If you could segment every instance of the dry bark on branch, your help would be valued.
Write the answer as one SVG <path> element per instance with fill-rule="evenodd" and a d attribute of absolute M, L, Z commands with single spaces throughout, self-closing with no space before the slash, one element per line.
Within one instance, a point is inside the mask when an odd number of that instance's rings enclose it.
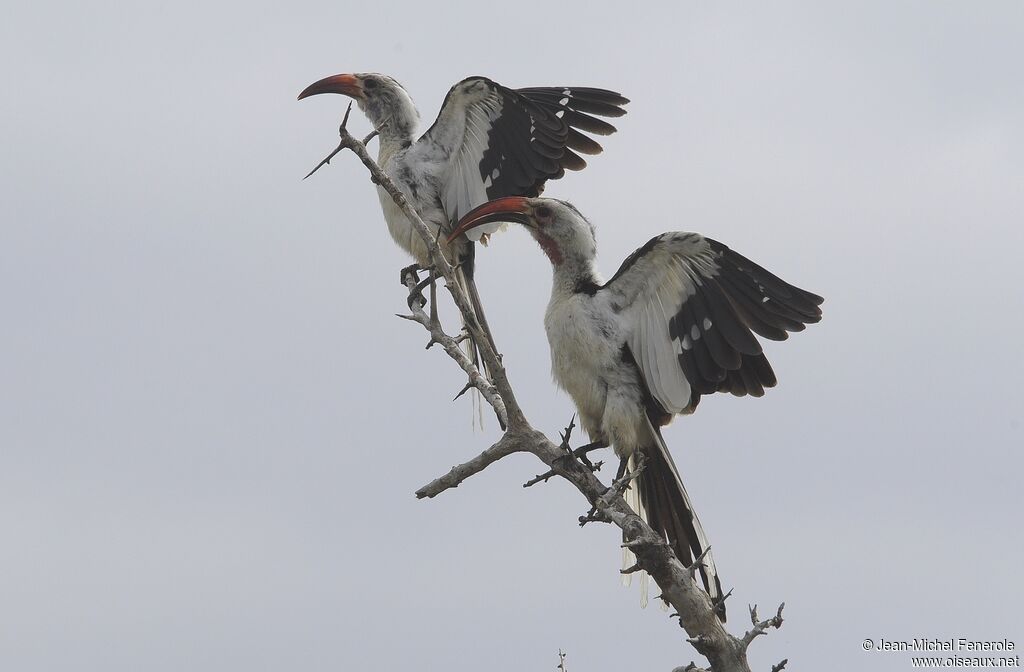
<path fill-rule="evenodd" d="M 368 155 L 364 144 L 346 131 L 347 113 L 339 130 L 341 138 L 339 145 L 317 168 L 328 163 L 339 152 L 347 148 L 355 153 L 370 172 L 371 180 L 385 189 L 410 221 L 427 246 L 434 272 L 441 278 L 463 316 L 488 368 L 493 374 L 489 382 L 459 347 L 457 339 L 445 333 L 436 317 L 428 316 L 423 310 L 421 289 L 414 280 L 408 280 L 411 315 L 400 316 L 420 324 L 430 333 L 429 346 L 438 343 L 469 377 L 468 387 L 476 388 L 508 426 L 501 439 L 478 456 L 457 466 L 417 491 L 418 498 L 431 498 L 451 489 L 505 456 L 518 452 L 528 452 L 539 458 L 551 471 L 537 478 L 560 476 L 577 488 L 590 504 L 591 510 L 580 522 L 599 521 L 613 523 L 622 530 L 624 543 L 636 556 L 637 568 L 648 572 L 662 590 L 661 598 L 672 606 L 692 646 L 708 660 L 711 672 L 750 672 L 746 656 L 748 645 L 769 628 L 782 626 L 781 605 L 776 616 L 765 621 L 758 621 L 755 608 L 751 609 L 753 628 L 740 639 L 727 632 L 715 614 L 715 606 L 696 581 L 694 575 L 701 558 L 689 567 L 682 565 L 669 546 L 623 499 L 621 483 L 605 486 L 594 473 L 595 469 L 586 457 L 568 449 L 568 428 L 561 446 L 530 425 L 517 402 L 499 355 L 492 348 L 475 317 L 469 301 L 455 280 L 452 267 L 445 258 L 429 229 L 398 188 Z M 681 670 L 703 671 L 692 663 Z"/>

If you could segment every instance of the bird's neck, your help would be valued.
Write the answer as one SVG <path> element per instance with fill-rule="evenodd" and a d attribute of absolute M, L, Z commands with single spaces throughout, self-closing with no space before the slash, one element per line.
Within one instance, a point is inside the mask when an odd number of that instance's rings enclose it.
<path fill-rule="evenodd" d="M 399 123 L 392 121 L 385 122 L 383 126 L 379 128 L 380 158 L 384 158 L 391 155 L 398 150 L 403 149 L 411 145 L 415 137 L 416 125 L 415 121 L 412 123 L 403 122 Z"/>
<path fill-rule="evenodd" d="M 378 160 L 377 158 L 378 165 L 384 166 L 385 164 L 395 153 L 408 147 L 412 144 L 412 139 L 408 137 L 401 137 L 380 133 L 378 137 L 379 143 Z"/>
<path fill-rule="evenodd" d="M 557 263 L 553 258 L 553 282 L 552 293 L 553 297 L 563 297 L 574 294 L 582 293 L 593 294 L 603 283 L 603 279 L 596 267 L 595 258 L 568 254 Z"/>
<path fill-rule="evenodd" d="M 415 138 L 419 123 L 419 115 L 410 98 L 404 97 L 395 104 L 390 106 L 385 110 L 367 110 L 370 119 L 378 133 L 378 138 L 380 145 L 380 159 L 384 160 L 399 150 L 408 147 Z"/>

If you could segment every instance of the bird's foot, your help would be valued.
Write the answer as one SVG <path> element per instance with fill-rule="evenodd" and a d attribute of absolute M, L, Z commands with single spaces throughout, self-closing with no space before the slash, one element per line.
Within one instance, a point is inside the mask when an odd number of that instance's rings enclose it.
<path fill-rule="evenodd" d="M 435 299 L 434 287 L 435 277 L 432 270 L 426 278 L 411 288 L 407 302 L 410 310 L 415 310 L 413 303 L 418 303 L 418 307 L 421 309 L 427 305 L 428 301 L 424 295 L 422 290 L 428 287 L 431 287 L 431 297 Z M 431 302 L 431 311 L 430 318 L 433 322 L 437 322 L 437 317 L 435 303 Z"/>
<path fill-rule="evenodd" d="M 648 459 L 641 451 L 635 451 L 632 456 L 634 466 L 633 471 L 628 470 L 630 457 L 626 457 L 622 458 L 615 478 L 609 490 L 615 492 L 620 495 L 624 495 L 625 491 L 629 488 L 632 481 L 643 471 L 647 464 Z"/>
<path fill-rule="evenodd" d="M 424 267 L 418 264 L 413 264 L 400 270 L 400 284 L 409 288 L 409 295 L 407 303 L 411 311 L 417 307 L 423 309 L 429 302 L 423 294 L 423 289 L 430 285 L 432 298 L 434 294 L 434 283 L 436 279 L 436 275 L 432 267 Z M 428 277 L 421 282 L 419 278 L 418 271 L 428 271 Z M 432 303 L 432 310 L 431 319 L 436 319 Z M 414 303 L 419 305 L 414 307 Z"/>
<path fill-rule="evenodd" d="M 400 274 L 400 283 L 403 287 L 409 284 L 408 279 L 411 275 L 412 280 L 417 283 L 419 282 L 418 272 L 425 269 L 417 263 L 415 263 L 401 269 Z"/>
<path fill-rule="evenodd" d="M 604 462 L 593 462 L 587 457 L 590 452 L 608 447 L 607 441 L 598 441 L 583 445 L 572 452 L 573 456 L 581 462 L 585 466 L 593 472 L 599 471 Z"/>

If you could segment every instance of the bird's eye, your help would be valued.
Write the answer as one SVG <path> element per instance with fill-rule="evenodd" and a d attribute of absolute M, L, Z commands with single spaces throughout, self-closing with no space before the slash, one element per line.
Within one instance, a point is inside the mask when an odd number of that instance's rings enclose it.
<path fill-rule="evenodd" d="M 553 214 L 550 208 L 546 206 L 540 206 L 536 211 L 536 215 L 541 218 L 548 218 Z"/>
<path fill-rule="evenodd" d="M 363 89 L 373 89 L 378 86 L 378 82 L 374 79 L 368 79 L 363 82 Z"/>

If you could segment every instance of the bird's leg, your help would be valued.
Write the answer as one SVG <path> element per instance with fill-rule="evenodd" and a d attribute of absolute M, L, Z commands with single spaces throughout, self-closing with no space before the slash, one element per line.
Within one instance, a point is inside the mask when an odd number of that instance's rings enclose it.
<path fill-rule="evenodd" d="M 430 318 L 433 323 L 438 323 L 438 319 L 436 295 L 436 283 L 437 273 L 432 267 L 429 271 L 429 275 L 428 279 L 430 290 Z"/>
<path fill-rule="evenodd" d="M 621 458 L 619 466 L 615 476 L 614 480 L 617 481 L 621 480 L 625 475 L 628 467 L 628 461 L 629 459 L 628 456 Z"/>
<path fill-rule="evenodd" d="M 425 269 L 418 263 L 414 263 L 400 270 L 400 284 L 407 287 L 411 283 L 417 283 L 410 290 L 409 296 L 407 300 L 407 304 L 412 311 L 413 309 L 413 304 L 418 302 L 420 308 L 424 307 L 427 303 L 427 299 L 422 295 L 422 290 L 427 284 L 420 281 L 418 272 Z"/>
<path fill-rule="evenodd" d="M 427 305 L 428 301 L 423 295 L 422 290 L 428 286 L 430 287 L 430 318 L 432 322 L 437 322 L 436 299 L 436 272 L 431 268 L 427 268 L 428 274 L 426 279 L 417 283 L 410 291 L 410 295 L 408 300 L 408 304 L 411 310 L 413 309 L 413 302 L 418 300 L 420 309 Z M 413 276 L 418 280 L 418 275 L 413 274 Z M 407 278 L 411 276 L 406 275 Z"/>
<path fill-rule="evenodd" d="M 439 276 L 436 270 L 433 266 L 424 267 L 420 266 L 420 270 L 426 271 L 428 275 L 426 279 L 418 283 L 417 288 L 420 291 L 429 285 L 430 291 L 429 307 L 430 305 L 429 317 L 432 323 L 438 324 L 436 281 Z M 423 299 L 424 303 L 421 306 L 426 304 L 426 299 Z"/>
<path fill-rule="evenodd" d="M 592 463 L 587 456 L 590 452 L 609 447 L 607 440 L 601 440 L 586 444 L 572 451 L 573 456 L 578 459 L 593 472 L 599 470 L 602 462 Z"/>
<path fill-rule="evenodd" d="M 648 459 L 641 451 L 635 450 L 632 455 L 622 458 L 615 478 L 609 490 L 615 491 L 620 495 L 624 495 L 625 491 L 629 489 L 633 480 L 638 477 L 647 465 Z M 634 467 L 632 471 L 629 470 L 629 462 L 631 457 L 633 461 Z"/>

